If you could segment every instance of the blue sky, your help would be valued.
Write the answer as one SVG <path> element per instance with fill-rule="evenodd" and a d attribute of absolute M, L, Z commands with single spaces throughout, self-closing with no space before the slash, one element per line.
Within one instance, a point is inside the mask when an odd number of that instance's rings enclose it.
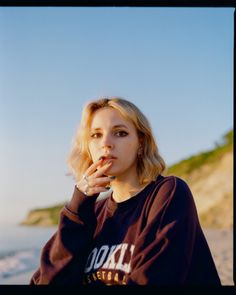
<path fill-rule="evenodd" d="M 73 179 L 65 175 L 67 171 L 66 160 L 75 131 L 79 123 L 82 107 L 88 100 L 103 96 L 120 96 L 132 101 L 143 111 L 151 123 L 161 154 L 169 165 L 196 153 L 213 148 L 215 142 L 233 126 L 233 8 L 214 8 L 102 7 L 0 7 L 0 199 L 0 223 L 11 222 L 18 222 L 24 218 L 29 210 L 36 207 L 49 206 L 69 199 L 73 191 Z"/>

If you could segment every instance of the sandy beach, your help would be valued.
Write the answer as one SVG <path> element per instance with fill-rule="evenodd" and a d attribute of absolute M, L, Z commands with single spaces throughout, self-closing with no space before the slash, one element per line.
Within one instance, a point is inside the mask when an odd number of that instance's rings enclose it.
<path fill-rule="evenodd" d="M 233 278 L 233 230 L 224 229 L 218 230 L 220 229 L 203 229 L 210 248 L 221 280 L 222 285 L 227 286 L 234 286 L 235 284 Z"/>
<path fill-rule="evenodd" d="M 233 230 L 228 230 L 224 229 L 220 230 L 216 229 L 203 229 L 213 256 L 219 275 L 221 279 L 222 286 L 234 286 L 233 275 Z M 20 274 L 16 276 L 7 278 L 1 283 L 4 285 L 28 285 L 31 277 L 34 271 L 29 272 Z"/>

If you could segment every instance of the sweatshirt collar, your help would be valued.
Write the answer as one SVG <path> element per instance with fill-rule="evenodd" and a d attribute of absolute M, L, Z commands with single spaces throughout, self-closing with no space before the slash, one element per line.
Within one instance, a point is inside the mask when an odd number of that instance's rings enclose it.
<path fill-rule="evenodd" d="M 129 209 L 132 208 L 135 203 L 139 201 L 139 199 L 148 195 L 155 182 L 153 181 L 147 185 L 139 192 L 134 196 L 124 201 L 117 203 L 113 198 L 113 193 L 111 192 L 107 200 L 107 208 L 109 212 L 113 215 L 115 212 L 119 212 L 120 210 L 124 211 L 129 208 Z"/>

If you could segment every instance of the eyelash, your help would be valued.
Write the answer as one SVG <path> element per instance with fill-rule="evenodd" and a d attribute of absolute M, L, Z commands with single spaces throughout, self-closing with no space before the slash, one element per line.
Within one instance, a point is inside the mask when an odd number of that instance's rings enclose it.
<path fill-rule="evenodd" d="M 115 134 L 115 135 L 119 133 L 123 133 L 123 135 L 117 137 L 124 137 L 128 135 L 129 134 L 125 131 L 117 131 L 113 133 Z M 97 138 L 103 135 L 101 134 L 103 133 L 98 133 L 100 132 L 91 134 L 91 138 Z"/>

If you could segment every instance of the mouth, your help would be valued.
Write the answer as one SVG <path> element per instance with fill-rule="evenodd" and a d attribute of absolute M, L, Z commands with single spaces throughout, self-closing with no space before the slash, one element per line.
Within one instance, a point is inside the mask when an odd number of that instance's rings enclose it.
<path fill-rule="evenodd" d="M 112 160 L 113 158 L 113 160 L 117 159 L 117 157 L 110 155 L 106 155 L 108 156 L 102 156 L 98 159 L 100 160 L 107 161 L 108 160 Z"/>

